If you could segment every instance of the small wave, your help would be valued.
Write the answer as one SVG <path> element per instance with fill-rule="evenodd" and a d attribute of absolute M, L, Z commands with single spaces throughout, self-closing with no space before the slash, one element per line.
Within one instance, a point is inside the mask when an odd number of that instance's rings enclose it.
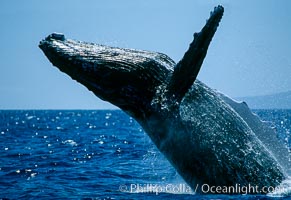
<path fill-rule="evenodd" d="M 10 177 L 13 176 L 22 176 L 26 177 L 30 179 L 30 178 L 34 178 L 38 173 L 31 169 L 16 169 L 18 170 L 8 172 L 8 173 L 5 175 Z"/>
<path fill-rule="evenodd" d="M 64 140 L 66 141 L 62 141 L 62 144 L 73 146 L 78 146 L 78 144 L 73 140 Z"/>

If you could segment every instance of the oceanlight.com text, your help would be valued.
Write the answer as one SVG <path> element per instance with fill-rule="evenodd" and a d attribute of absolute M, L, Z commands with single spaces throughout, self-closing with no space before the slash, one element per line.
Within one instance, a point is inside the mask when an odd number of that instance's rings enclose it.
<path fill-rule="evenodd" d="M 269 186 L 265 186 L 261 187 L 257 186 L 252 186 L 251 184 L 245 185 L 236 184 L 233 186 L 211 186 L 207 184 L 203 184 L 202 186 L 201 184 L 201 189 L 202 193 L 224 194 L 258 194 L 265 193 L 263 194 L 272 193 L 276 191 L 280 191 L 284 192 L 284 191 L 286 188 L 278 186 L 277 187 Z"/>
<path fill-rule="evenodd" d="M 206 184 L 201 185 L 197 184 L 195 188 L 191 189 L 188 185 L 184 183 L 178 184 L 166 184 L 166 185 L 147 183 L 149 184 L 139 184 L 135 183 L 137 184 L 120 185 L 118 190 L 122 192 L 137 193 L 152 193 L 157 195 L 161 193 L 184 194 L 194 194 L 197 192 L 207 194 L 255 194 L 279 192 L 283 192 L 287 189 L 284 187 L 262 186 L 264 187 L 255 186 L 249 185 L 251 184 L 245 185 L 236 184 L 233 186 L 213 186 Z"/>

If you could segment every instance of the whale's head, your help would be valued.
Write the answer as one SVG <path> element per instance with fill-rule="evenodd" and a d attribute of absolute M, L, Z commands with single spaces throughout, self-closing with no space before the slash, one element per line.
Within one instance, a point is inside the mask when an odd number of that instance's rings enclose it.
<path fill-rule="evenodd" d="M 108 101 L 122 109 L 137 119 L 145 117 L 150 110 L 150 104 L 156 90 L 155 88 L 166 81 L 175 64 L 169 57 L 163 54 L 159 53 L 138 50 L 117 48 L 71 40 L 67 40 L 63 34 L 53 33 L 40 42 L 39 46 L 54 66 L 55 66 L 75 80 L 84 85 L 96 95 L 103 100 Z"/>

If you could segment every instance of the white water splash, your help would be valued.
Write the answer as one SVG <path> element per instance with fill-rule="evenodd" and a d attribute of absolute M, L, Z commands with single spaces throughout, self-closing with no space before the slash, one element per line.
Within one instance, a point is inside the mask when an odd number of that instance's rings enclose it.
<path fill-rule="evenodd" d="M 268 194 L 267 196 L 274 197 L 291 197 L 291 176 L 290 176 L 285 180 L 280 184 L 280 185 L 275 188 L 274 192 Z"/>

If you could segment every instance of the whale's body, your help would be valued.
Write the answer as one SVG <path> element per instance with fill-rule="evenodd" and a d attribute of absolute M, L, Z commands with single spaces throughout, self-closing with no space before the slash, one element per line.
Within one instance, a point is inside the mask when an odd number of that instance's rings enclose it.
<path fill-rule="evenodd" d="M 274 186 L 281 182 L 284 175 L 284 169 L 281 168 L 280 163 L 258 138 L 251 128 L 239 114 L 227 103 L 222 99 L 218 93 L 196 79 L 193 85 L 171 117 L 167 115 L 167 120 L 154 122 L 150 121 L 150 126 L 154 128 L 147 131 L 150 136 L 158 132 L 157 126 L 159 124 L 168 130 L 160 130 L 167 133 L 164 137 L 155 142 L 160 150 L 171 162 L 190 186 L 202 185 L 206 183 L 213 186 L 233 186 L 237 184 L 257 186 L 262 189 L 265 186 Z M 286 157 L 284 157 L 282 165 L 286 166 Z M 286 149 L 280 145 L 286 155 L 288 155 Z"/>
<path fill-rule="evenodd" d="M 207 51 L 208 46 L 222 16 L 223 8 L 220 6 L 215 9 L 207 23 L 200 33 L 196 33 L 194 40 L 181 61 L 177 64 L 164 54 L 153 52 L 116 48 L 65 39 L 62 34 L 52 34 L 40 43 L 40 47 L 51 62 L 61 70 L 69 75 L 74 79 L 83 84 L 97 96 L 116 105 L 135 118 L 148 134 L 158 148 L 178 171 L 188 184 L 198 192 L 202 192 L 200 187 L 196 188 L 197 184 L 207 184 L 211 186 L 233 186 L 237 184 L 257 186 L 261 188 L 265 186 L 278 186 L 286 176 L 286 168 L 290 167 L 288 152 L 282 145 L 273 148 L 264 141 L 264 134 L 258 134 L 256 128 L 261 126 L 259 121 L 254 125 L 248 107 L 240 109 L 234 101 L 215 91 L 196 79 L 199 70 Z M 281 159 L 275 154 L 276 150 L 280 150 Z"/>

